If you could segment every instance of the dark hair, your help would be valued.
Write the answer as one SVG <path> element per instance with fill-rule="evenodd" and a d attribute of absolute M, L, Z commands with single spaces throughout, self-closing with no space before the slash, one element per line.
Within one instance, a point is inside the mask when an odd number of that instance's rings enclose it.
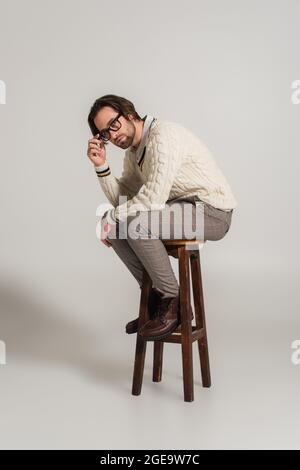
<path fill-rule="evenodd" d="M 142 120 L 142 119 L 137 112 L 133 103 L 130 101 L 120 96 L 109 94 L 101 97 L 96 100 L 92 106 L 89 113 L 88 118 L 88 123 L 91 130 L 93 136 L 99 132 L 97 128 L 94 123 L 94 119 L 101 108 L 106 107 L 104 106 L 109 106 L 119 112 L 123 115 L 126 120 L 129 113 L 134 116 L 132 117 L 137 120 Z"/>

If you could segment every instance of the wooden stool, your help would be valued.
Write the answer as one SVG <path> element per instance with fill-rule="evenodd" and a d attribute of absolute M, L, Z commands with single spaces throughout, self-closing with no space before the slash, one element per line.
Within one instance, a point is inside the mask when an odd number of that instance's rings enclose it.
<path fill-rule="evenodd" d="M 154 342 L 153 373 L 153 382 L 161 382 L 162 374 L 163 352 L 164 343 L 180 343 L 182 350 L 184 401 L 192 402 L 194 399 L 193 362 L 192 345 L 197 339 L 199 352 L 202 380 L 203 387 L 210 387 L 211 383 L 207 337 L 201 272 L 199 245 L 203 246 L 206 241 L 198 240 L 166 240 L 162 239 L 169 255 L 178 258 L 179 266 L 180 305 L 181 325 L 172 333 L 163 339 Z M 137 334 L 132 390 L 132 395 L 140 395 L 142 386 L 147 341 Z M 139 313 L 139 327 L 149 320 L 149 296 L 153 282 L 144 268 Z M 192 321 L 189 314 L 190 296 L 190 275 L 189 266 L 191 266 L 193 295 L 195 310 L 195 316 L 196 326 L 192 326 Z"/>

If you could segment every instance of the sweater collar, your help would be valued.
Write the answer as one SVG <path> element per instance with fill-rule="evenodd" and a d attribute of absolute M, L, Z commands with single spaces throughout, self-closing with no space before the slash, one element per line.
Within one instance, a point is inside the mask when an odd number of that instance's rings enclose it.
<path fill-rule="evenodd" d="M 144 154 L 147 141 L 149 133 L 149 130 L 152 124 L 156 119 L 156 118 L 151 115 L 147 114 L 149 115 L 145 115 L 142 119 L 144 122 L 143 131 L 142 135 L 141 140 L 137 149 L 132 151 L 135 152 L 135 157 L 138 164 Z"/>

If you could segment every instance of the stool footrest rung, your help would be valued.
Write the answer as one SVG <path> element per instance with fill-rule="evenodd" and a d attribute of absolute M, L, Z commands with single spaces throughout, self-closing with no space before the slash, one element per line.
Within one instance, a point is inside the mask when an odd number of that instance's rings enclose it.
<path fill-rule="evenodd" d="M 177 343 L 181 343 L 181 331 L 174 330 L 176 331 L 172 333 L 168 336 L 161 340 L 154 340 L 160 342 Z M 204 328 L 199 329 L 195 326 L 192 327 L 191 341 L 193 342 L 205 336 L 205 333 Z"/>

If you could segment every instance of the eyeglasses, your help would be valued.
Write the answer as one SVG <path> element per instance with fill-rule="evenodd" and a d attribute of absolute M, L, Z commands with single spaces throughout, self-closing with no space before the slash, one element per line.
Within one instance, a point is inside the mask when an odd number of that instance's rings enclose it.
<path fill-rule="evenodd" d="M 118 119 L 122 114 L 120 111 L 117 116 L 115 118 L 111 123 L 110 126 L 102 130 L 99 134 L 100 134 L 100 138 L 105 142 L 109 141 L 111 139 L 110 130 L 115 131 L 119 130 L 122 124 L 121 123 Z"/>

